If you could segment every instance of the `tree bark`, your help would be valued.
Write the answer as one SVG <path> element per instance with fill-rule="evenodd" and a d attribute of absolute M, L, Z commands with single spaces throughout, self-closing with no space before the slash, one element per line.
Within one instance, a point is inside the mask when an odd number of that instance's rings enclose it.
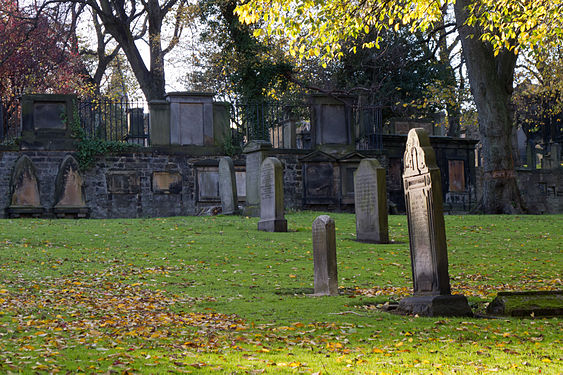
<path fill-rule="evenodd" d="M 462 48 L 466 61 L 471 91 L 477 107 L 480 134 L 483 147 L 483 165 L 484 169 L 482 189 L 482 208 L 485 213 L 497 214 L 504 213 L 520 213 L 525 210 L 519 189 L 517 185 L 511 138 L 513 127 L 513 112 L 511 101 L 514 73 L 517 56 L 511 51 L 503 50 L 495 56 L 492 47 L 480 39 L 481 33 L 477 27 L 471 27 L 465 24 L 468 17 L 467 6 L 472 2 L 468 0 L 457 0 L 455 4 L 456 19 L 462 43 Z"/>

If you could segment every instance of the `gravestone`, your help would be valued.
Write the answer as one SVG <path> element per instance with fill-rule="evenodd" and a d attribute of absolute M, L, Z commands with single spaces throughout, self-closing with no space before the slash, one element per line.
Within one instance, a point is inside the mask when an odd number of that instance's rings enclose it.
<path fill-rule="evenodd" d="M 213 131 L 213 93 L 183 92 L 172 92 L 167 95 L 167 99 L 170 103 L 170 143 L 174 145 L 214 146 Z"/>
<path fill-rule="evenodd" d="M 159 194 L 180 194 L 182 191 L 182 177 L 180 173 L 176 172 L 171 172 L 164 171 L 160 172 L 152 172 L 152 192 Z"/>
<path fill-rule="evenodd" d="M 89 215 L 90 210 L 86 205 L 82 175 L 79 172 L 79 165 L 75 158 L 68 154 L 61 163 L 58 174 L 55 181 L 55 204 L 53 208 L 53 213 L 58 217 L 84 218 Z"/>
<path fill-rule="evenodd" d="M 389 243 L 387 199 L 385 171 L 376 159 L 364 159 L 360 163 L 354 177 L 355 206 L 356 222 L 356 233 L 358 241 L 373 243 Z"/>
<path fill-rule="evenodd" d="M 472 312 L 464 295 L 451 295 L 448 271 L 447 249 L 443 211 L 441 181 L 440 171 L 436 164 L 435 152 L 431 146 L 427 132 L 422 127 L 409 130 L 404 157 L 404 167 L 403 180 L 408 223 L 409 239 L 414 291 L 413 296 L 401 300 L 399 304 L 399 311 L 404 313 L 417 314 L 421 316 L 471 316 Z"/>
<path fill-rule="evenodd" d="M 287 232 L 287 222 L 284 217 L 283 177 L 282 163 L 277 158 L 269 157 L 264 160 L 260 169 L 260 220 L 258 223 L 258 230 L 270 232 Z"/>
<path fill-rule="evenodd" d="M 222 209 L 222 213 L 226 215 L 236 214 L 238 211 L 238 200 L 234 165 L 232 159 L 229 157 L 224 157 L 220 159 L 219 166 L 219 192 L 221 200 Z"/>
<path fill-rule="evenodd" d="M 312 227 L 312 233 L 314 260 L 314 294 L 318 296 L 327 295 L 338 295 L 338 283 L 337 272 L 336 251 L 335 224 L 334 220 L 328 215 L 321 215 L 314 220 Z"/>
<path fill-rule="evenodd" d="M 12 174 L 10 184 L 10 190 L 11 194 L 10 203 L 6 210 L 9 217 L 37 217 L 42 215 L 44 210 L 40 202 L 40 196 L 38 180 L 36 170 L 29 156 L 23 155 L 16 162 Z"/>
<path fill-rule="evenodd" d="M 248 142 L 243 151 L 246 155 L 246 198 L 244 212 L 245 216 L 251 216 L 255 217 L 260 215 L 260 170 L 262 163 L 267 156 L 268 152 L 273 148 L 270 142 L 258 140 L 254 140 L 249 142 Z"/>

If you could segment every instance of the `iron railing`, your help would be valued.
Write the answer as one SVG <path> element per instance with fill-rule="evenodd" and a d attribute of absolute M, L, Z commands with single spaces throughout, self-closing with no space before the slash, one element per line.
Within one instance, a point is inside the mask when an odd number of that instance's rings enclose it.
<path fill-rule="evenodd" d="M 113 100 L 102 98 L 93 99 L 80 100 L 78 104 L 78 112 L 81 125 L 88 137 L 102 139 L 108 141 L 112 141 L 138 144 L 144 146 L 150 145 L 150 136 L 148 122 L 147 103 L 142 101 L 129 101 L 125 99 Z"/>
<path fill-rule="evenodd" d="M 0 143 L 4 144 L 8 144 L 14 141 L 18 137 L 20 136 L 21 128 L 21 103 L 19 99 L 15 99 L 10 105 L 5 105 L 0 99 Z"/>

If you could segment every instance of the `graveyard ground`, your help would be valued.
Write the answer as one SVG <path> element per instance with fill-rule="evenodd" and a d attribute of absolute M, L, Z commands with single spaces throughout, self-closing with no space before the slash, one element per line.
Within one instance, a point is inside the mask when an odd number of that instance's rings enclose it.
<path fill-rule="evenodd" d="M 310 224 L 319 213 L 306 212 L 287 214 L 289 233 L 266 233 L 256 231 L 257 219 L 242 217 L 184 217 L 128 220 L 2 220 L 0 227 L 0 373 L 229 373 L 246 374 L 277 373 L 331 374 L 430 373 L 434 374 L 511 373 L 557 374 L 563 372 L 562 318 L 424 318 L 399 316 L 381 311 L 377 306 L 410 294 L 411 278 L 406 216 L 390 216 L 390 245 L 373 245 L 356 242 L 354 215 L 330 214 L 336 221 L 340 297 L 312 298 L 313 267 Z M 451 281 L 453 292 L 466 294 L 474 310 L 482 313 L 497 291 L 562 289 L 561 272 L 563 265 L 563 215 L 553 216 L 446 216 Z"/>

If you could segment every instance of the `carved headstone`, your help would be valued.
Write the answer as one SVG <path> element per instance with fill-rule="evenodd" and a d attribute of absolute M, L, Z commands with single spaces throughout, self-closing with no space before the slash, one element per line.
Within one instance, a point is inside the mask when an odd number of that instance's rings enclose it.
<path fill-rule="evenodd" d="M 222 213 L 227 215 L 236 214 L 238 210 L 238 200 L 234 165 L 232 159 L 229 157 L 222 157 L 219 163 L 219 192 L 221 200 L 222 209 Z"/>
<path fill-rule="evenodd" d="M 258 230 L 270 232 L 287 232 L 287 222 L 284 217 L 283 175 L 282 164 L 277 158 L 269 157 L 264 160 L 260 169 L 260 220 L 258 223 Z"/>
<path fill-rule="evenodd" d="M 53 208 L 54 214 L 58 217 L 75 217 L 73 218 L 87 217 L 89 213 L 89 209 L 86 205 L 83 182 L 82 176 L 79 172 L 79 166 L 77 161 L 71 155 L 67 155 L 62 162 L 57 176 L 55 182 L 55 204 Z"/>
<path fill-rule="evenodd" d="M 245 215 L 255 217 L 260 215 L 260 168 L 269 151 L 271 150 L 272 146 L 268 141 L 253 140 L 253 141 L 248 142 L 243 151 L 246 155 L 246 198 L 244 212 Z"/>
<path fill-rule="evenodd" d="M 335 222 L 329 215 L 321 215 L 314 220 L 312 227 L 312 233 L 314 260 L 314 295 L 338 295 L 338 287 L 337 270 L 336 253 Z"/>
<path fill-rule="evenodd" d="M 36 170 L 29 156 L 23 155 L 16 162 L 11 176 L 10 189 L 11 194 L 10 203 L 7 209 L 7 213 L 9 217 L 14 217 L 29 216 L 36 217 L 43 214 L 44 209 L 41 205 L 39 187 Z"/>
<path fill-rule="evenodd" d="M 379 162 L 375 159 L 364 159 L 360 163 L 358 168 L 354 176 L 355 208 L 356 220 L 356 232 L 358 241 L 373 243 L 389 243 L 388 224 L 387 195 L 386 188 L 385 169 L 380 166 Z"/>
<path fill-rule="evenodd" d="M 461 295 L 451 295 L 449 282 L 447 250 L 443 212 L 441 180 L 440 171 L 436 164 L 435 152 L 431 146 L 427 132 L 422 127 L 409 130 L 404 158 L 404 170 L 403 179 L 408 222 L 409 238 L 414 291 L 413 297 L 406 298 L 399 302 L 399 311 L 426 316 L 464 316 L 473 315 L 465 297 Z"/>

